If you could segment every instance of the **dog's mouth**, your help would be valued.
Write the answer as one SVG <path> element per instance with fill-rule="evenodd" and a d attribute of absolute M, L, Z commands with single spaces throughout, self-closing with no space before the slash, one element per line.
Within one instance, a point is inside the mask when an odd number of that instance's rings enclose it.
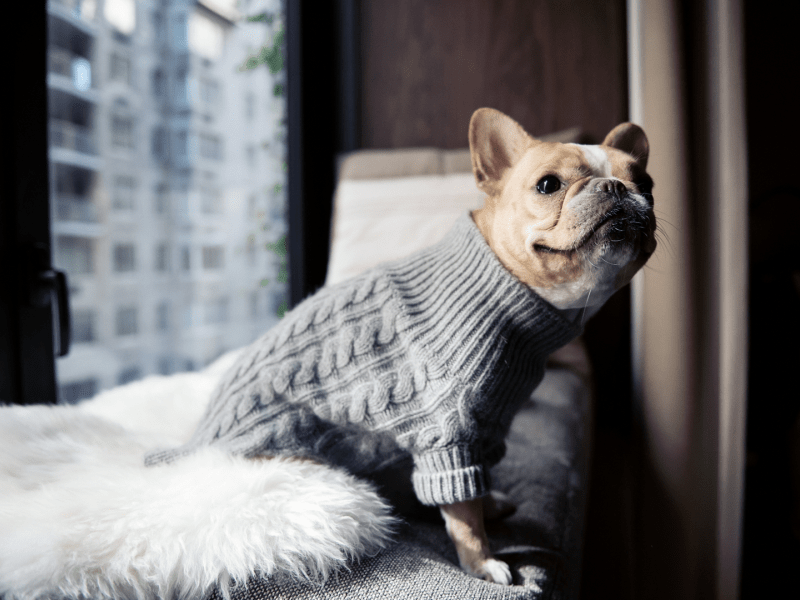
<path fill-rule="evenodd" d="M 533 249 L 537 252 L 570 255 L 581 249 L 592 240 L 604 225 L 617 221 L 623 221 L 627 218 L 625 212 L 619 210 L 613 209 L 600 218 L 596 224 L 592 225 L 584 235 L 572 245 L 568 248 L 555 248 L 544 244 L 538 243 L 533 244 Z"/>

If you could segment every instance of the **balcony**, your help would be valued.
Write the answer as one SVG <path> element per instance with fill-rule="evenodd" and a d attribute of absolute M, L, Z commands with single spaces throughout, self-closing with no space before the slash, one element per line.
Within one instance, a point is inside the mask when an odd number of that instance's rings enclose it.
<path fill-rule="evenodd" d="M 55 235 L 74 236 L 85 238 L 96 238 L 104 235 L 104 229 L 100 222 L 98 210 L 96 204 L 84 196 L 56 193 L 52 199 L 54 210 L 53 232 Z"/>
<path fill-rule="evenodd" d="M 82 196 L 63 194 L 57 194 L 53 200 L 56 207 L 56 219 L 60 221 L 74 221 L 86 223 L 98 223 L 98 215 L 97 206 L 90 200 Z"/>
<path fill-rule="evenodd" d="M 51 146 L 75 151 L 84 154 L 96 155 L 97 153 L 92 131 L 90 128 L 67 121 L 51 119 L 49 130 L 49 140 Z"/>
<path fill-rule="evenodd" d="M 48 0 L 47 5 L 48 12 L 57 16 L 85 32 L 93 35 L 96 27 L 96 10 L 97 2 L 93 0 Z"/>
<path fill-rule="evenodd" d="M 58 90 L 74 97 L 76 96 L 88 102 L 97 103 L 97 92 L 92 83 L 92 65 L 88 59 L 59 47 L 50 47 L 48 51 L 48 85 L 51 90 Z"/>

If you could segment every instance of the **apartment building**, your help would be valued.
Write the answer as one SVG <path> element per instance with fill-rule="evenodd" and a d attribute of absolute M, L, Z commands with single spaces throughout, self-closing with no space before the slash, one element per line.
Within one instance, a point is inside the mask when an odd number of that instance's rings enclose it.
<path fill-rule="evenodd" d="M 201 368 L 225 351 L 245 345 L 276 322 L 287 291 L 280 273 L 282 258 L 275 250 L 285 233 L 285 104 L 280 92 L 282 73 L 272 73 L 263 65 L 248 70 L 243 66 L 282 26 L 279 0 L 243 2 L 196 0 L 48 0 L 51 215 L 54 263 L 68 274 L 72 319 L 72 350 L 57 362 L 61 401 L 74 402 L 107 388 L 146 376 Z M 244 17 L 266 13 L 270 18 L 250 21 Z"/>

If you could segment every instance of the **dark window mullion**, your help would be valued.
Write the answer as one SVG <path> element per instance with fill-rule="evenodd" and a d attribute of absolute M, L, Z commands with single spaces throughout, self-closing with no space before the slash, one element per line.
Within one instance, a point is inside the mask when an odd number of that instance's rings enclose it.
<path fill-rule="evenodd" d="M 47 51 L 46 2 L 23 2 L 18 7 L 22 14 L 15 20 L 15 34 L 3 37 L 4 55 L 9 57 L 5 91 L 0 98 L 3 117 L 2 186 L 0 206 L 0 265 L 2 281 L 0 285 L 0 402 L 34 403 L 56 401 L 56 389 L 53 332 L 53 314 L 46 282 L 37 278 L 37 273 L 50 272 L 51 264 L 48 191 L 46 56 Z"/>

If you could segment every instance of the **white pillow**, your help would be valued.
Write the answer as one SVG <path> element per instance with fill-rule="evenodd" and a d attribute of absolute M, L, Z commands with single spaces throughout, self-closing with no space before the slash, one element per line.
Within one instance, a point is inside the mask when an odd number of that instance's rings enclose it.
<path fill-rule="evenodd" d="M 440 240 L 462 213 L 482 207 L 484 195 L 477 187 L 472 173 L 394 178 L 341 180 L 338 186 L 335 199 L 331 249 L 326 284 L 334 284 L 358 274 L 380 263 L 405 256 Z"/>

